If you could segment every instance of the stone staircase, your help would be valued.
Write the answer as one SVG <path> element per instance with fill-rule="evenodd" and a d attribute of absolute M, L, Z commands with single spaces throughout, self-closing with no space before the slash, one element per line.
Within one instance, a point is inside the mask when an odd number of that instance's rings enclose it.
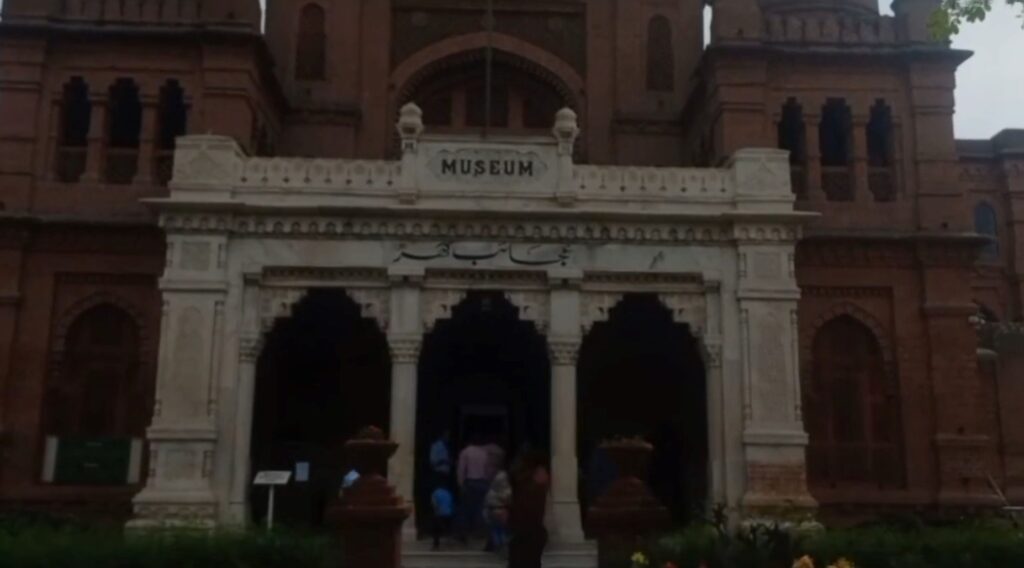
<path fill-rule="evenodd" d="M 458 547 L 450 547 L 434 552 L 424 542 L 405 546 L 402 561 L 402 568 L 505 568 L 508 560 L 495 554 L 481 552 L 477 547 L 462 548 Z M 597 568 L 597 549 L 594 543 L 575 544 L 552 544 L 546 551 L 542 564 L 544 568 Z"/>

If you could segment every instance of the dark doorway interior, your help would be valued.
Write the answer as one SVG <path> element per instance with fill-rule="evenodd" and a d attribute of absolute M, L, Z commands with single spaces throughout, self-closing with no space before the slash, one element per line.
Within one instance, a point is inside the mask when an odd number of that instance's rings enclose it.
<path fill-rule="evenodd" d="M 549 443 L 550 403 L 550 367 L 545 339 L 530 322 L 519 321 L 517 308 L 498 292 L 471 292 L 465 300 L 453 310 L 452 319 L 439 321 L 434 330 L 425 337 L 419 369 L 416 469 L 417 522 L 421 529 L 426 528 L 430 518 L 429 496 L 435 483 L 429 467 L 429 448 L 442 432 L 451 432 L 453 461 L 472 435 L 480 435 L 502 444 L 510 460 L 524 444 L 536 448 L 547 448 Z"/>
<path fill-rule="evenodd" d="M 676 522 L 687 523 L 703 510 L 707 498 L 708 468 L 705 370 L 697 341 L 686 325 L 676 323 L 655 295 L 628 295 L 611 312 L 609 321 L 596 324 L 583 342 L 578 363 L 578 453 L 583 474 L 580 485 L 583 510 L 607 485 L 612 474 L 594 449 L 600 441 L 617 436 L 641 436 L 654 445 L 649 481 L 653 492 L 671 511 Z"/>
<path fill-rule="evenodd" d="M 271 332 L 258 362 L 251 457 L 254 473 L 263 470 L 293 470 L 293 483 L 277 490 L 275 521 L 289 526 L 311 528 L 322 526 L 325 507 L 339 491 L 346 469 L 343 460 L 343 443 L 363 427 L 373 425 L 386 429 L 389 424 L 390 390 L 390 357 L 386 338 L 374 320 L 363 318 L 358 305 L 341 290 L 313 290 L 295 307 L 292 317 L 278 321 Z M 266 513 L 266 489 L 253 489 L 250 494 L 254 520 L 262 521 Z"/>

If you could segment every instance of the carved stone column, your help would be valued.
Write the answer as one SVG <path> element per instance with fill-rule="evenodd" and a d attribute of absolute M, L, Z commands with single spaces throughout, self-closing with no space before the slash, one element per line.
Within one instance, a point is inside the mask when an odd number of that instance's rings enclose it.
<path fill-rule="evenodd" d="M 392 458 L 389 467 L 389 476 L 400 495 L 412 502 L 414 495 L 417 385 L 418 379 L 417 370 L 422 341 L 422 336 L 391 336 L 389 340 L 392 361 L 391 436 L 399 445 L 399 449 Z"/>
<path fill-rule="evenodd" d="M 550 331 L 548 340 L 551 366 L 551 411 L 552 489 L 550 518 L 552 522 L 552 539 L 561 542 L 582 542 L 584 538 L 578 494 L 577 421 L 577 360 L 581 342 L 582 317 L 579 285 L 583 273 L 574 270 L 554 271 L 549 277 L 550 286 L 548 318 Z"/>
<path fill-rule="evenodd" d="M 392 362 L 391 385 L 390 436 L 399 446 L 389 462 L 389 477 L 398 492 L 414 508 L 417 403 L 418 393 L 418 366 L 423 337 L 421 286 L 423 275 L 423 269 L 393 267 L 389 274 L 391 284 L 389 305 L 388 338 Z M 402 533 L 403 539 L 409 543 L 417 538 L 414 519 L 411 515 L 406 521 Z"/>
<path fill-rule="evenodd" d="M 583 534 L 578 493 L 578 463 L 576 451 L 577 433 L 577 360 L 580 344 L 579 338 L 563 339 L 552 338 L 549 342 L 551 358 L 551 429 L 552 501 L 555 535 L 559 541 L 566 542 L 583 541 Z"/>

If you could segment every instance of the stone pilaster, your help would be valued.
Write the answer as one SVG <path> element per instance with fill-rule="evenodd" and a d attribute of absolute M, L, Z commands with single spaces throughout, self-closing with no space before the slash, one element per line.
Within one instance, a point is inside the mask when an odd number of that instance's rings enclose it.
<path fill-rule="evenodd" d="M 248 490 L 253 476 L 250 465 L 250 456 L 255 394 L 256 371 L 258 359 L 262 351 L 264 338 L 260 329 L 259 282 L 246 276 L 242 297 L 241 333 L 238 339 L 238 361 L 234 389 L 227 390 L 234 393 L 234 412 L 232 446 L 230 452 L 231 475 L 226 516 L 229 523 L 241 526 L 248 522 L 249 516 Z"/>
<path fill-rule="evenodd" d="M 163 307 L 154 417 L 147 433 L 150 451 L 149 471 L 145 487 L 134 499 L 135 518 L 130 525 L 137 527 L 175 525 L 213 526 L 220 517 L 215 479 L 217 452 L 230 451 L 230 446 L 224 447 L 218 425 L 221 366 L 229 337 L 225 314 L 229 291 L 227 272 L 227 219 L 216 215 L 191 216 L 185 213 L 160 219 L 168 240 L 167 266 L 160 283 L 163 299 Z M 220 144 L 208 145 L 202 142 L 194 149 L 199 153 L 190 162 L 187 180 L 181 190 L 201 193 L 218 186 L 219 177 L 240 154 L 234 142 L 217 139 Z"/>
<path fill-rule="evenodd" d="M 800 405 L 797 305 L 800 294 L 793 264 L 796 243 L 800 236 L 799 215 L 794 213 L 790 185 L 788 159 L 785 153 L 767 150 L 739 151 L 733 160 L 738 186 L 737 210 L 757 211 L 758 215 L 736 220 L 734 228 L 738 257 L 737 299 L 739 310 L 739 347 L 742 364 L 743 444 L 747 486 L 741 503 L 748 513 L 756 514 L 791 507 L 805 508 L 816 506 L 807 490 L 805 453 L 808 437 L 803 426 Z"/>

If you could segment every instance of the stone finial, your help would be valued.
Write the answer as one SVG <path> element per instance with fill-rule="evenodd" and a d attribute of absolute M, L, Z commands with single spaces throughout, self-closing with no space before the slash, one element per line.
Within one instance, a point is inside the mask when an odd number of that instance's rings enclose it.
<path fill-rule="evenodd" d="M 408 150 L 415 150 L 416 144 L 424 130 L 423 117 L 423 113 L 420 107 L 414 103 L 410 102 L 405 105 L 401 108 L 397 129 L 402 141 L 403 151 Z"/>
<path fill-rule="evenodd" d="M 578 124 L 578 116 L 571 108 L 565 107 L 560 110 L 556 113 L 555 122 L 552 132 L 559 143 L 559 153 L 562 155 L 571 155 L 573 149 L 580 132 Z"/>

